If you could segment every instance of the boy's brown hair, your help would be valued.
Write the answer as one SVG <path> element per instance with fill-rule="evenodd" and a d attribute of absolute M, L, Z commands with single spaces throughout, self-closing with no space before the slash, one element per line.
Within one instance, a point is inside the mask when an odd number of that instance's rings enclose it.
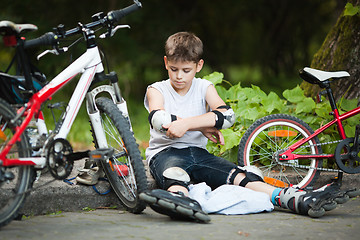
<path fill-rule="evenodd" d="M 197 63 L 201 60 L 203 52 L 203 44 L 201 40 L 194 34 L 189 32 L 179 32 L 170 36 L 167 40 L 165 44 L 165 53 L 168 60 L 176 62 L 178 61 L 189 62 L 193 62 Z"/>

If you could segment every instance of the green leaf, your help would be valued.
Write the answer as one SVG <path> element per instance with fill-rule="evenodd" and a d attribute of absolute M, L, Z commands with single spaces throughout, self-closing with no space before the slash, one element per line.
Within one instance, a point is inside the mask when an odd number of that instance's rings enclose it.
<path fill-rule="evenodd" d="M 254 121 L 266 115 L 265 110 L 257 106 L 258 107 L 249 107 L 245 108 L 241 115 L 245 118 L 249 120 Z"/>
<path fill-rule="evenodd" d="M 320 117 L 326 118 L 329 114 L 329 113 L 326 109 L 322 108 L 316 108 L 315 111 L 316 114 Z"/>
<path fill-rule="evenodd" d="M 321 117 L 325 119 L 330 119 L 330 117 L 329 113 L 332 111 L 330 105 L 328 101 L 323 101 L 323 102 L 316 104 L 316 106 L 315 113 L 320 117 Z"/>
<path fill-rule="evenodd" d="M 224 75 L 222 73 L 216 72 L 214 72 L 208 75 L 203 77 L 203 78 L 208 80 L 212 82 L 215 86 L 216 85 L 222 82 L 223 80 Z"/>
<path fill-rule="evenodd" d="M 353 16 L 359 13 L 360 11 L 360 7 L 358 6 L 353 6 L 353 4 L 349 3 L 347 3 L 345 7 L 344 14 L 344 16 Z"/>
<path fill-rule="evenodd" d="M 304 113 L 308 113 L 312 112 L 315 107 L 315 103 L 313 99 L 309 98 L 305 98 L 303 101 L 299 102 L 298 102 L 295 113 L 298 114 L 304 112 Z"/>
<path fill-rule="evenodd" d="M 220 97 L 225 101 L 227 100 L 227 91 L 224 87 L 220 86 L 216 85 L 218 86 L 215 86 L 216 89 Z"/>
<path fill-rule="evenodd" d="M 243 90 L 245 94 L 247 97 L 246 104 L 252 104 L 250 103 L 260 104 L 264 97 L 266 97 L 266 94 L 263 92 L 253 88 L 243 88 Z"/>
<path fill-rule="evenodd" d="M 347 137 L 354 137 L 355 133 L 355 127 L 349 126 L 350 125 L 345 125 L 344 127 L 345 133 Z"/>
<path fill-rule="evenodd" d="M 358 100 L 356 99 L 342 99 L 340 103 L 340 108 L 345 111 L 349 111 L 357 107 Z"/>
<path fill-rule="evenodd" d="M 246 93 L 240 85 L 240 83 L 233 86 L 228 89 L 226 95 L 227 99 L 228 99 L 232 101 L 241 102 L 247 99 L 247 97 Z"/>
<path fill-rule="evenodd" d="M 281 111 L 282 107 L 283 109 L 284 104 L 283 102 L 276 93 L 272 92 L 270 92 L 268 96 L 261 101 L 263 102 L 261 102 L 264 107 L 264 108 L 269 114 L 273 112 L 273 110 L 277 109 L 277 110 Z"/>
<path fill-rule="evenodd" d="M 252 84 L 252 89 L 253 89 L 255 94 L 262 98 L 266 98 L 267 96 L 265 92 L 260 89 L 260 87 L 253 85 Z"/>
<path fill-rule="evenodd" d="M 304 91 L 298 86 L 293 89 L 289 90 L 285 90 L 283 93 L 283 95 L 289 102 L 296 103 L 303 101 L 306 97 L 305 98 Z"/>
<path fill-rule="evenodd" d="M 359 124 L 360 120 L 360 115 L 356 115 L 352 117 L 347 119 L 346 122 L 347 124 L 345 125 L 353 126 L 357 126 L 355 125 Z"/>
<path fill-rule="evenodd" d="M 239 145 L 240 139 L 241 139 L 241 135 L 239 132 L 235 132 L 230 128 L 226 129 L 224 129 L 221 131 L 223 135 L 226 140 L 224 145 L 220 147 L 220 153 L 222 153 L 234 147 L 235 146 Z"/>

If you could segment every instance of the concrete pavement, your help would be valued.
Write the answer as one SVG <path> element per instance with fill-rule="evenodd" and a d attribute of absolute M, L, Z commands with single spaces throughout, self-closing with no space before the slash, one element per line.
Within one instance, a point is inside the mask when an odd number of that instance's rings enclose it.
<path fill-rule="evenodd" d="M 294 214 L 283 210 L 257 214 L 232 216 L 216 215 L 211 215 L 212 220 L 210 224 L 202 224 L 191 222 L 176 221 L 156 213 L 148 208 L 141 214 L 137 215 L 131 214 L 122 210 L 120 202 L 112 192 L 106 195 L 99 195 L 89 186 L 70 184 L 59 181 L 52 182 L 44 187 L 38 187 L 52 180 L 50 174 L 43 174 L 39 182 L 34 183 L 35 188 L 27 199 L 23 212 L 29 217 L 24 217 L 22 221 L 14 221 L 0 229 L 0 239 L 50 239 L 54 240 L 63 239 L 123 239 L 240 239 L 359 239 L 360 231 L 360 197 L 355 198 L 333 210 L 320 219 L 314 219 L 304 216 Z M 343 186 L 360 188 L 360 175 L 345 175 Z M 319 186 L 327 183 L 334 174 L 323 174 L 318 181 Z M 104 192 L 108 190 L 109 186 L 105 181 L 97 185 L 99 191 Z M 79 161 L 71 178 L 77 175 L 76 168 L 82 168 L 83 162 Z M 116 205 L 119 209 L 109 209 Z M 97 209 L 94 211 L 87 211 L 90 209 Z"/>
<path fill-rule="evenodd" d="M 52 213 L 59 211 L 78 211 L 84 208 L 110 207 L 115 206 L 121 206 L 121 203 L 113 192 L 105 195 L 100 195 L 95 192 L 92 186 L 81 185 L 77 185 L 75 180 L 72 180 L 72 184 L 57 180 L 53 182 L 53 178 L 49 173 L 41 174 L 40 180 L 34 183 L 34 188 L 31 193 L 27 198 L 25 205 L 22 212 L 26 215 L 36 215 Z M 343 182 L 343 186 L 349 188 L 356 188 L 360 189 L 360 174 L 344 174 Z M 321 173 L 320 177 L 316 183 L 315 188 L 322 186 L 327 183 L 331 182 L 331 178 L 337 175 L 332 173 Z M 95 187 L 102 193 L 107 191 L 110 187 L 108 183 L 101 180 Z M 75 177 L 78 173 L 77 169 L 82 169 L 84 165 L 84 161 L 76 161 L 73 172 L 69 178 Z M 48 182 L 52 182 L 44 186 L 42 186 Z M 151 180 L 148 181 L 152 184 L 153 184 Z"/>
<path fill-rule="evenodd" d="M 147 208 L 142 214 L 136 215 L 119 210 L 101 209 L 93 211 L 68 212 L 51 215 L 34 216 L 18 221 L 14 221 L 0 230 L 0 236 L 1 240 L 28 239 L 40 240 L 45 239 L 58 240 L 87 239 L 154 239 L 158 240 L 193 239 L 204 239 L 208 240 L 217 239 L 225 240 L 236 239 L 338 239 L 346 240 L 359 239 L 360 229 L 360 197 L 353 199 L 318 219 L 313 219 L 306 216 L 297 215 L 286 211 L 274 211 L 270 213 L 265 213 L 246 215 L 227 216 L 221 215 L 211 215 L 212 221 L 208 224 L 204 224 L 172 220 L 165 216 L 158 214 Z"/>

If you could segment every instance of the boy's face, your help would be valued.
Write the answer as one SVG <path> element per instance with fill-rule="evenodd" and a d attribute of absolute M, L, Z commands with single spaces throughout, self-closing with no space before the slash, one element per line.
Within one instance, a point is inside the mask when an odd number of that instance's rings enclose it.
<path fill-rule="evenodd" d="M 164 58 L 165 66 L 168 72 L 172 87 L 180 94 L 182 93 L 186 94 L 186 92 L 190 89 L 192 82 L 192 81 L 195 76 L 197 72 L 200 72 L 203 66 L 204 61 L 201 59 L 198 63 L 192 62 L 183 62 L 179 61 L 175 62 L 173 61 L 169 61 L 165 56 Z"/>

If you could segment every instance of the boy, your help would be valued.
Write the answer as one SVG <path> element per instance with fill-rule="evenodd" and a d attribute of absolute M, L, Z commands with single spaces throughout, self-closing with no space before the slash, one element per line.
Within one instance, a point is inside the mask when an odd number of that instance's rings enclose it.
<path fill-rule="evenodd" d="M 263 182 L 261 175 L 256 171 L 237 166 L 230 162 L 207 152 L 206 147 L 207 139 L 224 145 L 224 139 L 219 129 L 231 127 L 235 120 L 234 112 L 219 96 L 213 84 L 205 79 L 195 78 L 196 73 L 200 72 L 205 61 L 202 59 L 203 47 L 202 41 L 192 33 L 180 32 L 169 37 L 166 41 L 164 63 L 169 76 L 168 80 L 154 83 L 148 87 L 144 101 L 145 106 L 149 113 L 149 121 L 151 126 L 149 146 L 146 151 L 146 157 L 150 167 L 150 171 L 160 189 L 151 190 L 140 194 L 140 199 L 148 203 L 153 210 L 174 218 L 193 219 L 202 222 L 209 222 L 210 218 L 201 208 L 198 202 L 188 197 L 188 187 L 190 180 L 197 183 L 204 182 L 213 189 L 225 184 L 232 184 L 237 185 L 268 194 L 274 205 L 289 209 L 295 212 L 316 217 L 322 216 L 325 211 L 335 208 L 334 198 L 340 195 L 346 197 L 344 193 L 340 194 L 339 186 L 335 184 L 328 185 L 316 191 L 305 191 L 291 187 L 284 189 L 274 187 Z"/>

